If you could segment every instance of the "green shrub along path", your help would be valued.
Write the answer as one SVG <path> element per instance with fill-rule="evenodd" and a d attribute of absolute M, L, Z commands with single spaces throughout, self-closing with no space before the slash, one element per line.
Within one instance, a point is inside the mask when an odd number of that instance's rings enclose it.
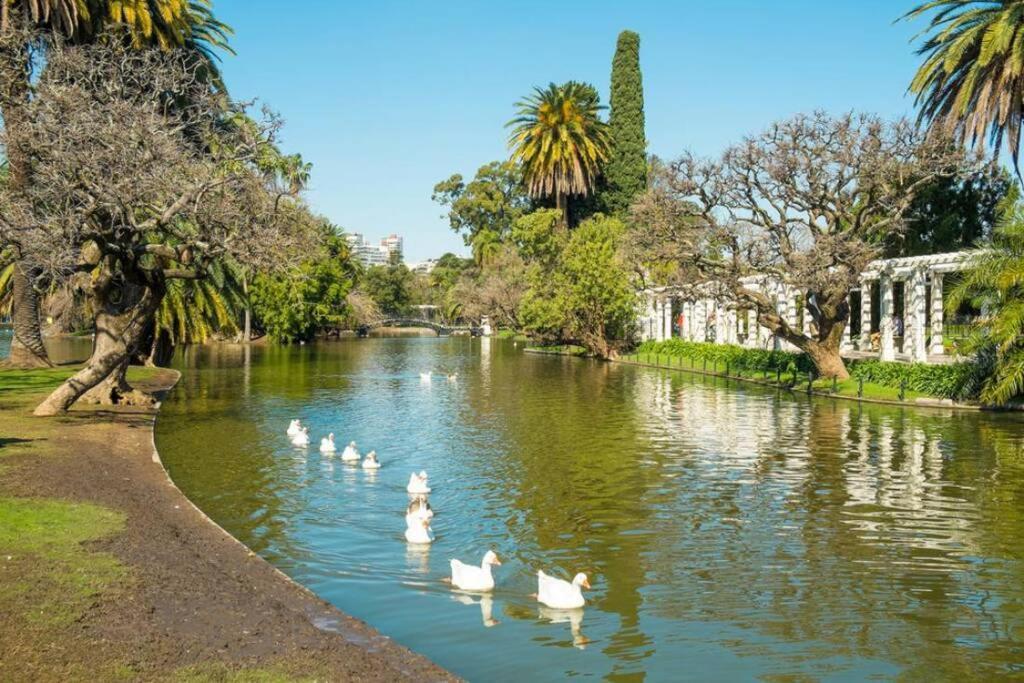
<path fill-rule="evenodd" d="M 724 376 L 805 391 L 809 382 L 812 391 L 841 397 L 890 402 L 941 403 L 947 405 L 953 401 L 974 407 L 980 383 L 978 371 L 972 363 L 963 362 L 946 365 L 911 364 L 870 360 L 854 360 L 846 363 L 852 377 L 843 381 L 815 378 L 813 365 L 804 354 L 745 348 L 733 345 L 696 342 L 675 339 L 659 342 L 644 342 L 633 352 L 620 357 L 623 362 Z"/>
<path fill-rule="evenodd" d="M 77 408 L 62 418 L 33 418 L 32 408 L 77 368 L 34 371 L 0 370 L 0 681 L 235 681 L 454 680 L 451 675 L 306 592 L 210 522 L 170 483 L 152 448 L 153 410 Z M 167 390 L 177 379 L 175 371 L 132 368 L 129 381 L 145 390 Z"/>

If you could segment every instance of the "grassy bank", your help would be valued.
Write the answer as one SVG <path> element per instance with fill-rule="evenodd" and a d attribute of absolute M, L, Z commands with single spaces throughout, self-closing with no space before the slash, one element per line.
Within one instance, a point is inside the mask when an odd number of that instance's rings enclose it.
<path fill-rule="evenodd" d="M 0 681 L 70 680 L 197 681 L 452 680 L 450 675 L 340 613 L 292 583 L 202 517 L 168 481 L 161 465 L 152 458 L 152 409 L 80 407 L 59 418 L 35 418 L 30 411 L 76 368 L 30 371 L 0 370 L 0 616 Z M 132 368 L 128 380 L 145 390 L 166 389 L 174 383 L 174 371 Z M 321 618 L 338 622 L 353 639 L 317 628 L 312 621 Z"/>
<path fill-rule="evenodd" d="M 969 395 L 974 369 L 970 364 L 937 365 L 909 364 L 866 360 L 847 363 L 852 377 L 841 382 L 815 377 L 812 364 L 803 354 L 742 348 L 737 346 L 672 340 L 663 342 L 645 342 L 633 353 L 622 356 L 620 361 L 745 380 L 797 391 L 808 391 L 848 398 L 891 402 L 942 403 L 971 400 Z"/>

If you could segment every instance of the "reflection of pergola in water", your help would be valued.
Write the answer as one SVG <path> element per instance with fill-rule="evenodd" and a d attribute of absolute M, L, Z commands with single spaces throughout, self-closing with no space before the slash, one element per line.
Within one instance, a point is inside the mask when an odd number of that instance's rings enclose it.
<path fill-rule="evenodd" d="M 850 297 L 851 313 L 843 338 L 843 351 L 845 355 L 926 362 L 943 362 L 946 358 L 944 342 L 956 336 L 956 328 L 944 324 L 943 291 L 946 274 L 965 271 L 979 252 L 960 252 L 876 260 L 860 276 L 860 287 L 853 290 Z M 737 309 L 729 300 L 727 292 L 709 282 L 696 292 L 684 292 L 678 288 L 655 288 L 647 291 L 647 310 L 639 322 L 643 339 L 660 341 L 674 337 L 697 341 L 738 344 L 751 348 L 795 350 L 791 346 L 757 324 L 754 310 Z M 802 293 L 792 286 L 765 276 L 745 278 L 744 285 L 767 294 L 774 300 L 778 313 L 797 331 L 811 330 L 813 323 Z"/>

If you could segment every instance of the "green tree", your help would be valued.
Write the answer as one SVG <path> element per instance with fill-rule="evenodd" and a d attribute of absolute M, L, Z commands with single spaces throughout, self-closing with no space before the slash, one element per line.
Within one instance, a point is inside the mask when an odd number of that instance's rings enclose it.
<path fill-rule="evenodd" d="M 347 300 L 358 274 L 358 268 L 352 259 L 348 242 L 325 225 L 323 229 L 323 244 L 316 256 L 290 272 L 257 275 L 249 292 L 253 310 L 257 321 L 272 340 L 284 343 L 310 340 L 319 333 L 342 328 L 349 324 L 350 313 Z"/>
<path fill-rule="evenodd" d="M 1021 138 L 1021 124 L 1024 113 L 1024 6 L 1020 0 L 928 0 L 903 16 L 907 20 L 931 14 L 929 26 L 923 33 L 928 35 L 916 52 L 925 58 L 909 86 L 920 108 L 919 120 L 929 125 L 953 131 L 960 141 L 973 146 L 990 142 L 993 156 L 998 155 L 1002 142 L 1006 142 L 1015 166 L 1018 166 Z"/>
<path fill-rule="evenodd" d="M 961 348 L 962 353 L 974 355 L 979 366 L 980 399 L 991 404 L 1002 405 L 1024 394 L 1024 205 L 1019 200 L 1019 191 L 1015 188 L 1003 203 L 1000 218 L 987 250 L 981 252 L 972 267 L 951 291 L 946 304 L 948 312 L 956 312 L 965 301 L 987 313 L 976 323 L 974 332 Z"/>
<path fill-rule="evenodd" d="M 480 167 L 472 181 L 466 183 L 461 175 L 456 174 L 434 186 L 432 200 L 449 208 L 447 216 L 452 230 L 461 234 L 466 245 L 472 247 L 474 260 L 479 266 L 495 255 L 501 244 L 507 239 L 514 221 L 530 209 L 530 204 L 519 165 L 509 161 L 495 161 Z"/>
<path fill-rule="evenodd" d="M 619 34 L 612 67 L 609 126 L 612 145 L 610 157 L 604 171 L 604 181 L 600 196 L 601 202 L 606 212 L 615 215 L 623 215 L 637 196 L 645 190 L 647 181 L 647 166 L 643 88 L 639 57 L 640 37 L 636 32 L 624 31 Z"/>
<path fill-rule="evenodd" d="M 604 164 L 608 159 L 611 151 L 611 140 L 607 124 L 599 119 L 601 108 L 596 90 L 589 84 L 570 81 L 562 85 L 549 84 L 547 88 L 536 88 L 533 94 L 517 103 L 518 115 L 506 125 L 512 129 L 509 140 L 513 161 L 521 164 L 529 196 L 536 198 L 553 198 L 565 224 L 569 222 L 568 199 L 574 196 L 586 197 L 594 192 Z"/>
<path fill-rule="evenodd" d="M 360 283 L 360 289 L 371 298 L 385 315 L 401 315 L 407 313 L 412 302 L 413 273 L 403 264 L 384 266 L 373 266 L 366 271 Z"/>
<path fill-rule="evenodd" d="M 962 178 L 948 177 L 938 178 L 924 188 L 915 198 L 905 218 L 906 229 L 901 232 L 890 232 L 885 235 L 884 251 L 887 258 L 941 253 L 972 248 L 990 237 L 998 216 L 998 208 L 1013 182 L 1008 173 L 989 170 Z"/>

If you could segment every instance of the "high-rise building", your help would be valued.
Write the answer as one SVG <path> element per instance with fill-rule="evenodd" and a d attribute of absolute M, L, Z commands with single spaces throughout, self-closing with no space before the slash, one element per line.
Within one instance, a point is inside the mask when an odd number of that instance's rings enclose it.
<path fill-rule="evenodd" d="M 386 252 L 389 262 L 394 263 L 401 263 L 403 256 L 403 238 L 396 234 L 391 234 L 381 240 L 380 246 Z"/>
<path fill-rule="evenodd" d="M 352 251 L 353 257 L 367 267 L 378 265 L 387 265 L 389 262 L 389 253 L 387 249 L 381 246 L 373 244 L 366 240 L 362 234 L 358 233 L 346 233 L 345 238 L 349 243 Z"/>

